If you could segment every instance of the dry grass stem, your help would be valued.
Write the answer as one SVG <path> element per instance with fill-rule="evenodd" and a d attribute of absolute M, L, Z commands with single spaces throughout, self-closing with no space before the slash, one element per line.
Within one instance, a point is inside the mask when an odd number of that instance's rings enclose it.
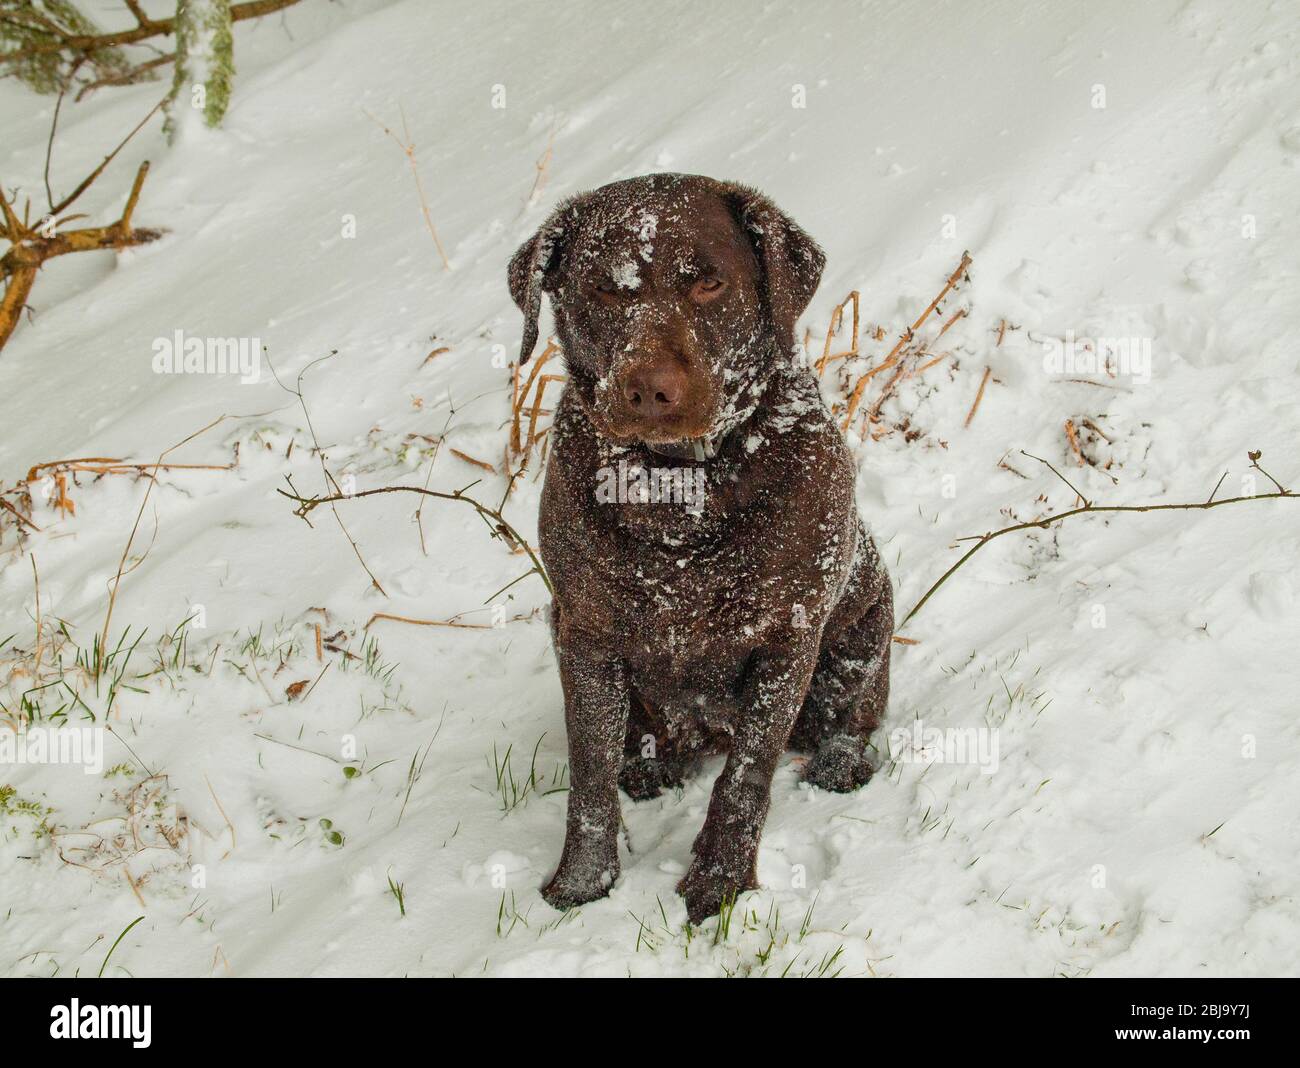
<path fill-rule="evenodd" d="M 451 271 L 452 266 L 433 222 L 415 154 L 415 146 L 410 136 L 403 108 L 401 111 L 403 135 L 400 139 L 391 129 L 370 113 L 365 112 L 380 128 L 388 136 L 396 143 L 406 156 L 413 176 L 425 224 L 433 240 L 445 270 Z"/>
<path fill-rule="evenodd" d="M 986 365 L 973 404 L 969 410 L 963 425 L 968 429 L 973 420 L 984 395 L 985 389 L 991 375 L 991 368 Z"/>

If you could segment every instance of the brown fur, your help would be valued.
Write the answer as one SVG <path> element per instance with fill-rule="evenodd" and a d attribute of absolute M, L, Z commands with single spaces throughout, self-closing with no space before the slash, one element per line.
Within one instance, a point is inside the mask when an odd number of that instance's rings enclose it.
<path fill-rule="evenodd" d="M 696 757 L 726 752 L 688 873 L 678 885 L 693 923 L 715 913 L 724 897 L 755 886 L 757 852 L 777 762 L 788 746 L 812 753 L 804 778 L 822 788 L 844 791 L 864 784 L 871 771 L 865 743 L 886 707 L 892 615 L 891 585 L 855 508 L 852 462 L 809 373 L 797 360 L 793 329 L 818 285 L 825 257 L 812 239 L 762 195 L 744 187 L 696 176 L 655 175 L 612 184 L 564 203 L 510 261 L 510 289 L 526 320 L 521 361 L 532 353 L 542 293 L 549 294 L 570 377 L 557 409 L 540 516 L 540 550 L 555 588 L 551 622 L 564 693 L 571 780 L 566 839 L 559 867 L 542 893 L 555 907 L 567 908 L 605 895 L 618 874 L 619 786 L 635 801 L 681 783 Z M 611 472 L 685 471 L 705 493 L 689 504 L 601 497 Z"/>

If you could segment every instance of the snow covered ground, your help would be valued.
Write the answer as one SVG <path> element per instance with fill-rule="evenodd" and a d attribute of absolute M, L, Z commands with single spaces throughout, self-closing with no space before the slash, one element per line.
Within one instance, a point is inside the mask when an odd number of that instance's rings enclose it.
<path fill-rule="evenodd" d="M 932 351 L 949 357 L 901 382 L 865 441 L 853 427 L 860 504 L 893 571 L 902 615 L 957 557 L 954 540 L 1073 506 L 1076 496 L 1037 456 L 1100 504 L 1206 500 L 1274 490 L 1246 453 L 1286 486 L 1299 481 L 1300 41 L 1294 4 L 1216 2 L 752 4 L 309 2 L 236 31 L 238 78 L 224 129 L 167 146 L 155 119 L 78 205 L 96 220 L 114 214 L 141 159 L 154 164 L 135 219 L 169 234 L 130 253 L 68 256 L 42 272 L 25 321 L 0 356 L 0 490 L 17 506 L 30 467 L 70 457 L 113 457 L 143 463 L 225 415 L 167 460 L 223 468 L 165 470 L 140 513 L 148 482 L 123 475 L 68 474 L 72 514 L 39 470 L 31 482 L 33 532 L 0 511 L 0 697 L 11 723 L 26 707 L 38 725 L 111 726 L 98 774 L 76 766 L 0 765 L 0 974 L 93 975 L 126 925 L 106 975 L 1300 975 L 1300 743 L 1295 658 L 1300 632 L 1300 510 L 1293 501 L 1249 502 L 1213 510 L 1091 516 L 1000 539 L 973 557 L 901 632 L 882 750 L 897 731 L 980 729 L 992 762 L 932 762 L 898 743 L 868 787 L 844 797 L 802 787 L 790 759 L 779 772 L 759 866 L 764 888 L 742 898 L 728 924 L 689 930 L 675 892 L 717 765 L 676 794 L 625 808 L 624 872 L 609 898 L 560 917 L 537 894 L 563 842 L 565 755 L 560 687 L 541 614 L 546 589 L 526 568 L 465 505 L 394 495 L 343 503 L 339 513 L 386 595 L 378 593 L 327 510 L 306 526 L 276 488 L 324 489 L 301 406 L 271 375 L 155 374 L 156 338 L 257 338 L 286 385 L 309 365 L 303 394 L 332 471 L 358 490 L 407 483 L 501 500 L 519 317 L 505 289 L 505 261 L 560 196 L 654 169 L 704 173 L 758 185 L 821 241 L 830 263 L 806 320 L 817 357 L 834 307 L 853 289 L 862 292 L 862 357 L 826 371 L 827 401 L 886 354 L 969 249 L 970 279 L 923 330 L 967 308 Z M 70 189 L 163 93 L 161 83 L 101 91 L 64 110 L 52 168 L 56 191 Z M 54 100 L 1 81 L 2 180 L 37 197 Z M 138 513 L 142 515 L 107 633 L 118 653 L 98 683 L 74 663 L 104 627 L 108 588 Z M 1115 370 L 1049 366 L 1069 337 L 1128 354 Z M 375 120 L 399 132 L 404 114 L 432 218 L 455 269 L 443 271 L 406 156 Z M 537 459 L 505 504 L 506 518 L 535 538 Z M 376 613 L 487 625 L 468 630 L 368 620 Z M 1081 466 L 1063 427 L 1069 419 L 1090 462 Z M 529 196 L 553 135 L 540 196 Z"/>

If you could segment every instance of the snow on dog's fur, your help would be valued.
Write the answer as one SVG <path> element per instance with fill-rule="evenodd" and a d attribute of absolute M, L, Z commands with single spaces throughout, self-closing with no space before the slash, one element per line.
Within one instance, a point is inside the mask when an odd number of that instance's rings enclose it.
<path fill-rule="evenodd" d="M 567 908 L 605 895 L 618 874 L 619 786 L 635 801 L 681 782 L 692 760 L 711 751 L 729 753 L 680 888 L 693 922 L 715 913 L 726 896 L 757 886 L 756 859 L 776 764 L 787 746 L 813 751 L 806 780 L 842 792 L 864 784 L 871 770 L 864 747 L 887 702 L 892 605 L 889 581 L 853 504 L 853 465 L 809 372 L 796 360 L 793 326 L 815 292 L 825 258 L 813 240 L 763 196 L 750 189 L 697 176 L 655 175 L 615 183 L 565 202 L 510 262 L 509 287 L 526 320 L 522 360 L 532 352 L 542 292 L 550 295 L 570 378 L 558 407 L 541 511 L 540 547 L 555 588 L 551 625 L 564 689 L 572 785 L 563 858 L 543 894 L 554 906 Z M 648 500 L 596 492 L 612 470 L 660 473 L 671 463 L 674 479 L 686 463 L 705 491 L 694 507 L 647 507 Z"/>

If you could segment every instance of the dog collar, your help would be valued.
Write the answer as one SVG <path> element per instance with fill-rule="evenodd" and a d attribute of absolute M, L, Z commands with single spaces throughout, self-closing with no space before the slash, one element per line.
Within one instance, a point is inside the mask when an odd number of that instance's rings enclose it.
<path fill-rule="evenodd" d="M 726 435 L 719 434 L 710 436 L 689 439 L 678 442 L 661 443 L 657 444 L 645 443 L 647 449 L 660 456 L 677 460 L 693 460 L 699 462 L 715 458 L 720 450 Z"/>

